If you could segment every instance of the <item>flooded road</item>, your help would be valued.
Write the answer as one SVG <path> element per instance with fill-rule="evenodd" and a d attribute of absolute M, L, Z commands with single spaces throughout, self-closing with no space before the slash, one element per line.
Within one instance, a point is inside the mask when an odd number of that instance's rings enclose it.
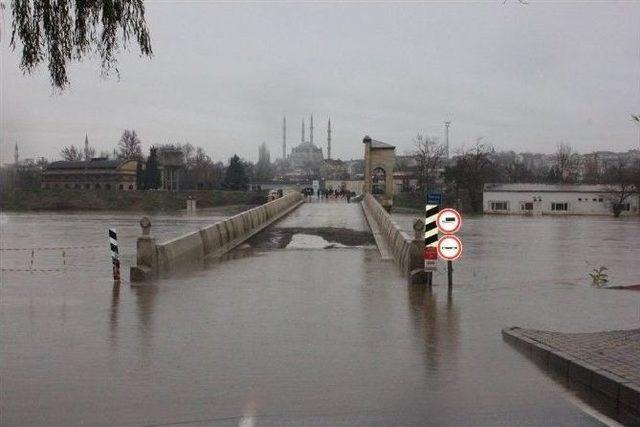
<path fill-rule="evenodd" d="M 192 274 L 141 287 L 113 287 L 105 228 L 115 226 L 119 230 L 125 266 L 134 259 L 139 216 L 107 214 L 41 214 L 3 214 L 2 239 L 3 248 L 105 243 L 105 248 L 75 252 L 66 270 L 46 272 L 3 271 L 0 305 L 1 391 L 2 426 L 149 425 L 228 426 L 296 425 L 600 425 L 566 390 L 502 340 L 500 330 L 506 326 L 572 331 L 632 328 L 640 325 L 640 292 L 591 288 L 587 275 L 594 266 L 607 265 L 613 284 L 640 284 L 640 219 L 479 217 L 466 220 L 461 235 L 466 251 L 455 267 L 453 293 L 448 296 L 440 270 L 431 293 L 421 286 L 408 286 L 393 263 L 381 263 L 376 249 L 369 246 L 347 247 L 301 244 L 281 249 L 238 249 L 237 257 Z M 156 236 L 163 240 L 212 222 L 212 218 L 165 217 L 152 219 Z M 2 268 L 25 262 L 19 255 L 3 253 Z M 41 260 L 42 265 L 60 265 L 58 254 Z M 396 216 L 397 221 L 410 228 L 412 216 Z M 300 214 L 307 227 L 323 226 Z M 341 227 L 361 227 L 348 221 L 338 221 Z M 291 227 L 302 226 L 292 219 Z"/>

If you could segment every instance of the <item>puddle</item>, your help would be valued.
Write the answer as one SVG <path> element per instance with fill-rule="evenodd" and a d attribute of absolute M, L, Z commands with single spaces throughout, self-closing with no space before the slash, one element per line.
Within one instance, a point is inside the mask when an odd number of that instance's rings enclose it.
<path fill-rule="evenodd" d="M 288 249 L 321 249 L 340 248 L 344 248 L 349 247 L 340 243 L 330 242 L 321 237 L 316 235 L 306 234 L 294 234 L 291 238 L 290 243 L 285 247 Z"/>

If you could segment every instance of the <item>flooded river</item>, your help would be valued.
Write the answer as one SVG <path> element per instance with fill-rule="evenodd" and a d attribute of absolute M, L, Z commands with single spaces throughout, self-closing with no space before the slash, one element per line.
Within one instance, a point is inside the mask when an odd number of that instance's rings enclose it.
<path fill-rule="evenodd" d="M 436 276 L 433 290 L 407 285 L 394 264 L 379 261 L 377 250 L 370 246 L 342 247 L 305 244 L 287 248 L 238 249 L 238 257 L 190 274 L 141 287 L 113 286 L 106 228 L 117 227 L 125 268 L 134 261 L 139 215 L 100 213 L 2 214 L 2 249 L 67 247 L 76 249 L 48 249 L 32 251 L 2 251 L 2 283 L 0 304 L 1 424 L 5 426 L 35 426 L 116 425 L 121 426 L 404 425 L 602 425 L 578 399 L 502 340 L 500 330 L 506 326 L 575 331 L 633 328 L 640 324 L 640 292 L 592 288 L 587 273 L 604 264 L 609 270 L 612 285 L 640 284 L 640 220 L 604 218 L 535 218 L 479 217 L 466 220 L 461 235 L 465 250 L 462 260 L 455 264 L 453 294 L 447 293 L 442 269 Z M 163 240 L 220 219 L 222 215 L 153 217 L 153 234 Z M 410 231 L 412 216 L 398 215 L 395 219 Z"/>

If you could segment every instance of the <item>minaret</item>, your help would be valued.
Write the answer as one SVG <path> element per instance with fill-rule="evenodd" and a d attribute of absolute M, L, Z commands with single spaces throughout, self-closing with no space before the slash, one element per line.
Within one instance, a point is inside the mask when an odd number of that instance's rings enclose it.
<path fill-rule="evenodd" d="M 88 138 L 87 134 L 85 134 L 84 151 L 84 160 L 86 161 L 91 160 L 87 157 L 89 157 L 89 147 Z"/>
<path fill-rule="evenodd" d="M 283 160 L 286 160 L 286 116 L 283 116 L 283 134 L 282 157 Z"/>
<path fill-rule="evenodd" d="M 331 122 L 329 118 L 328 122 L 327 139 L 327 157 L 330 161 L 331 159 Z"/>
<path fill-rule="evenodd" d="M 19 154 L 17 142 L 15 143 L 14 152 L 14 162 L 15 166 L 18 166 L 19 162 Z"/>
<path fill-rule="evenodd" d="M 313 128 L 314 130 L 313 123 L 313 114 L 311 114 L 310 121 L 310 143 L 313 144 Z"/>
<path fill-rule="evenodd" d="M 305 141 L 305 128 L 304 119 L 302 119 L 302 130 L 301 139 L 301 143 L 304 143 Z"/>

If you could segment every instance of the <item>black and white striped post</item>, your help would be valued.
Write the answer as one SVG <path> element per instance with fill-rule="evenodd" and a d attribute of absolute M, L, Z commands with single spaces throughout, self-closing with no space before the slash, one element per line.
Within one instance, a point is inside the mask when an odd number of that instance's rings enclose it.
<path fill-rule="evenodd" d="M 111 253 L 112 263 L 113 278 L 115 282 L 120 282 L 120 267 L 118 246 L 116 230 L 114 229 L 109 229 L 109 237 Z"/>
<path fill-rule="evenodd" d="M 438 231 L 436 220 L 437 215 L 440 209 L 439 204 L 429 203 L 429 197 L 426 204 L 425 219 L 425 228 L 424 241 L 425 245 L 424 252 L 424 268 L 427 273 L 427 283 L 430 287 L 432 284 L 432 272 L 437 269 L 437 261 L 438 257 L 437 253 Z"/>

